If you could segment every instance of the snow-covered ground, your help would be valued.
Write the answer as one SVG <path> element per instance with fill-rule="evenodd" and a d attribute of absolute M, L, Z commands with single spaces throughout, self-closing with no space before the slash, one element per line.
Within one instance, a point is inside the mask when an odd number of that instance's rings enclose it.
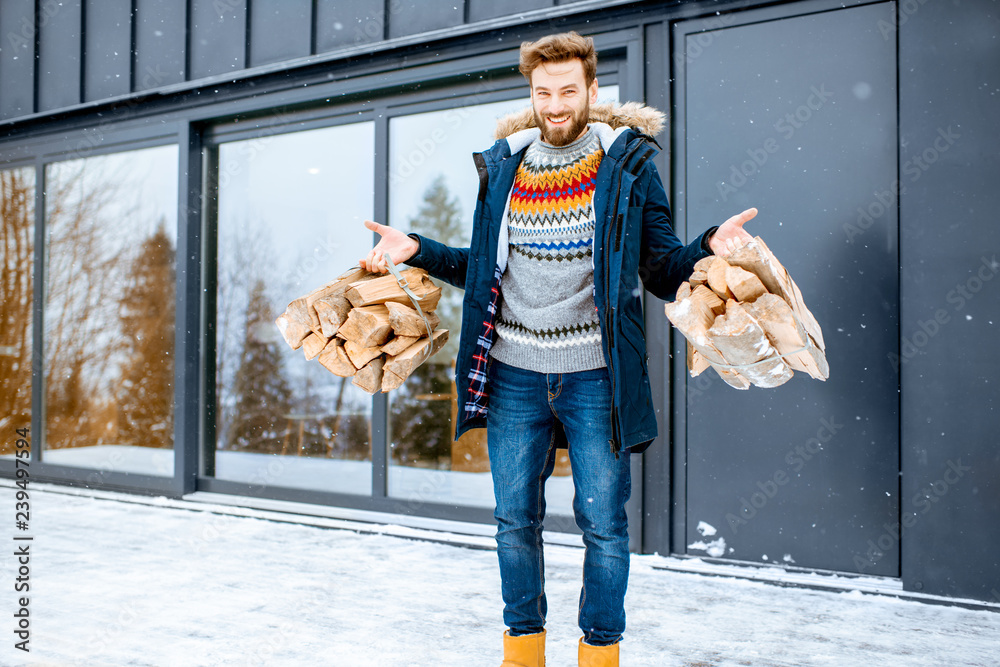
<path fill-rule="evenodd" d="M 0 651 L 1 665 L 80 665 L 90 667 L 133 665 L 276 665 L 494 667 L 500 664 L 502 623 L 498 571 L 489 536 L 466 536 L 470 549 L 404 537 L 434 534 L 412 528 L 365 526 L 344 521 L 228 507 L 220 504 L 139 497 L 37 485 L 31 486 L 30 655 L 15 650 L 12 617 L 17 601 L 13 586 L 17 563 L 10 547 L 0 559 L 0 615 L 8 621 Z M 1000 660 L 1000 613 L 929 604 L 881 596 L 782 587 L 731 577 L 713 577 L 661 569 L 670 559 L 634 555 L 627 599 L 628 629 L 621 649 L 622 665 L 689 666 L 759 665 L 916 666 L 997 665 Z M 549 603 L 548 666 L 574 666 L 578 631 L 575 622 L 583 552 L 577 547 L 548 545 L 546 551 Z M 0 498 L 6 497 L 13 522 L 15 490 L 9 480 L 1 480 Z"/>

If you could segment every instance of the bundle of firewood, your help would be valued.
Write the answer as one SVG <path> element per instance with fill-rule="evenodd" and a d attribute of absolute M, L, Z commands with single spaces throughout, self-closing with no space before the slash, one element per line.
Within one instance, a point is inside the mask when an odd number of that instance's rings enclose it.
<path fill-rule="evenodd" d="M 666 304 L 666 316 L 688 341 L 688 369 L 695 377 L 711 365 L 729 385 L 746 390 L 752 384 L 761 387 L 776 387 L 788 381 L 795 371 L 802 371 L 819 380 L 828 378 L 829 370 L 820 326 L 805 305 L 798 287 L 761 239 L 757 237 L 726 258 L 711 256 L 696 262 L 691 278 L 681 285 L 674 302 Z"/>
<path fill-rule="evenodd" d="M 356 268 L 314 291 L 291 302 L 284 313 L 276 319 L 276 324 L 286 342 L 294 349 L 303 348 L 307 360 L 315 359 L 335 375 L 353 378 L 352 383 L 370 394 L 397 389 L 416 368 L 444 346 L 448 339 L 448 329 L 436 329 L 441 319 L 433 312 L 441 298 L 441 288 L 432 283 L 425 270 L 407 269 L 400 272 L 409 289 L 418 299 L 422 313 L 415 308 L 411 299 L 392 275 L 383 275 Z"/>

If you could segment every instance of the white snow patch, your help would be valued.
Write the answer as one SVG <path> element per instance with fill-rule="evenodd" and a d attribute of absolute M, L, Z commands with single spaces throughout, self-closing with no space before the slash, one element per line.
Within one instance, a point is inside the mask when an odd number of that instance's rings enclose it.
<path fill-rule="evenodd" d="M 707 555 L 718 558 L 725 554 L 726 546 L 725 537 L 720 537 L 717 539 L 710 542 L 699 541 L 688 545 L 688 549 L 701 550 L 705 551 L 709 554 Z"/>
<path fill-rule="evenodd" d="M 717 529 L 713 526 L 704 521 L 700 521 L 697 526 L 697 529 L 700 534 L 704 536 L 713 536 L 717 533 Z"/>

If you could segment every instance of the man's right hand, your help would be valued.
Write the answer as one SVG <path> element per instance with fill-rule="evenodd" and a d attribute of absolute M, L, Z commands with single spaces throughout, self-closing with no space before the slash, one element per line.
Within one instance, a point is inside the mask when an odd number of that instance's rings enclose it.
<path fill-rule="evenodd" d="M 398 229 L 383 225 L 367 219 L 364 223 L 367 228 L 379 234 L 381 238 L 377 245 L 370 251 L 366 258 L 360 260 L 359 265 L 370 272 L 384 273 L 388 271 L 385 259 L 385 254 L 389 254 L 394 264 L 398 264 L 406 262 L 418 253 L 420 249 L 419 243 Z"/>

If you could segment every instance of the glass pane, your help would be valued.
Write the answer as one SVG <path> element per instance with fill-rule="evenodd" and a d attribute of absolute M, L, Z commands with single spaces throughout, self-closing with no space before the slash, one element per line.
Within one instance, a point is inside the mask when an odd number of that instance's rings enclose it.
<path fill-rule="evenodd" d="M 33 167 L 0 171 L 0 214 L 3 272 L 0 284 L 0 406 L 4 406 L 0 418 L 0 432 L 9 436 L 0 441 L 0 456 L 13 458 L 15 449 L 14 429 L 30 428 L 32 380 L 32 329 L 35 171 Z"/>
<path fill-rule="evenodd" d="M 123 472 L 173 476 L 173 434 L 175 267 L 178 153 L 176 145 L 48 164 L 46 168 L 46 268 L 44 334 L 46 413 L 45 461 L 97 469 L 92 479 L 99 483 L 106 473 Z"/>
<path fill-rule="evenodd" d="M 361 223 L 373 215 L 374 124 L 367 122 L 222 144 L 218 149 L 218 267 L 216 329 L 216 478 L 264 486 L 293 487 L 367 495 L 371 494 L 371 397 L 346 380 L 330 373 L 315 360 L 306 361 L 302 350 L 291 351 L 273 323 L 291 301 L 336 278 L 363 257 L 371 247 L 372 235 Z"/>
<path fill-rule="evenodd" d="M 467 432 L 456 442 L 453 437 L 457 407 L 454 367 L 460 332 L 463 291 L 443 284 L 443 293 L 437 312 L 450 334 L 448 346 L 415 371 L 404 385 L 390 394 L 390 444 L 389 495 L 415 503 L 440 502 L 493 508 L 494 500 L 484 429 Z M 490 147 L 497 119 L 529 105 L 528 99 L 520 99 L 397 117 L 390 119 L 390 225 L 409 231 L 414 231 L 452 246 L 468 245 L 479 180 L 470 154 Z M 555 471 L 546 488 L 546 498 L 553 514 L 570 514 L 574 489 L 566 450 L 560 450 Z M 600 101 L 617 101 L 618 85 L 600 88 Z"/>

